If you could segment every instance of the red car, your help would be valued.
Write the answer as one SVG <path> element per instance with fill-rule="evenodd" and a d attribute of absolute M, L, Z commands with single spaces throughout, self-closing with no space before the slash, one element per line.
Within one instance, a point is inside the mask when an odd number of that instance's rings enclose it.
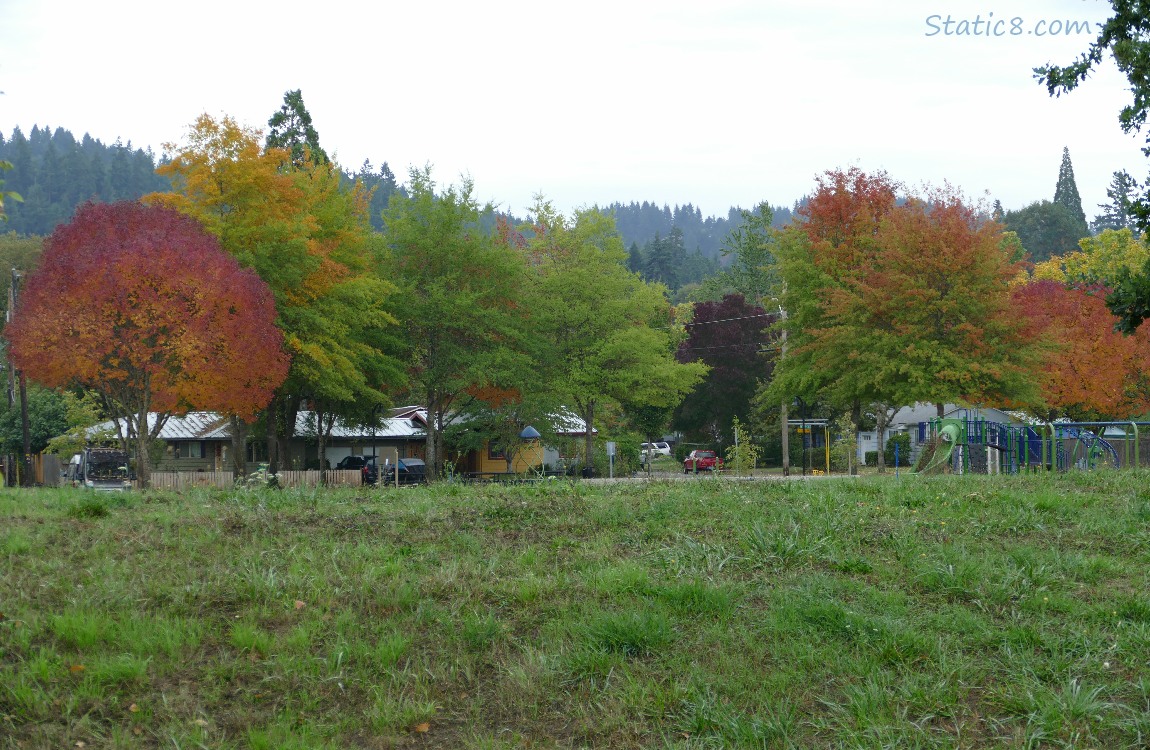
<path fill-rule="evenodd" d="M 723 462 L 721 457 L 717 456 L 716 452 L 712 450 L 693 450 L 684 461 L 684 467 L 685 473 L 691 473 L 695 471 L 711 471 L 723 468 Z"/>

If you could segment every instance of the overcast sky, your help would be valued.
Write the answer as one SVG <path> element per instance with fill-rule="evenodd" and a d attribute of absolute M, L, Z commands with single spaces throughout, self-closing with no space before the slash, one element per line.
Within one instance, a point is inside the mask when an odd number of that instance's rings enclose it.
<path fill-rule="evenodd" d="M 1110 4 L 1101 0 L 853 1 L 628 0 L 443 2 L 202 0 L 192 4 L 147 0 L 0 0 L 0 133 L 45 125 L 161 151 L 165 142 L 180 142 L 199 113 L 229 117 L 262 129 L 289 89 L 300 89 L 325 149 L 347 168 L 386 161 L 402 181 L 410 167 L 431 164 L 440 183 L 471 175 L 479 197 L 521 215 L 539 192 L 564 210 L 622 200 L 696 205 L 707 215 L 762 202 L 788 206 L 812 188 L 816 174 L 838 166 L 883 169 L 907 184 L 951 182 L 973 197 L 999 198 L 1008 210 L 1053 196 L 1063 146 L 1069 147 L 1086 215 L 1092 218 L 1114 171 L 1125 168 L 1141 180 L 1148 171 L 1141 138 L 1122 134 L 1116 116 L 1131 94 L 1111 61 L 1074 94 L 1053 100 L 1033 79 L 1033 66 L 1074 60 L 1097 32 L 1066 35 L 1067 21 L 1097 23 L 1107 18 Z"/>

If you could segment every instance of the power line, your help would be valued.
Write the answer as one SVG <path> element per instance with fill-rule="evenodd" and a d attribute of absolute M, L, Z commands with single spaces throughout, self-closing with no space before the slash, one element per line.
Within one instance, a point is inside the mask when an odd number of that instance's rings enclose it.
<path fill-rule="evenodd" d="M 733 318 L 685 323 L 684 327 L 696 326 L 745 320 L 767 317 L 776 317 L 776 313 L 761 313 L 763 314 L 758 314 Z"/>

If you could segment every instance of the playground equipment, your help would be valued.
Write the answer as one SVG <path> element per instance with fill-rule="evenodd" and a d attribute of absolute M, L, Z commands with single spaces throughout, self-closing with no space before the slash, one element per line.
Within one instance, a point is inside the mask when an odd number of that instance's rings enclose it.
<path fill-rule="evenodd" d="M 978 418 L 936 418 L 919 424 L 918 443 L 935 445 L 930 461 L 917 473 L 929 473 L 948 469 L 954 473 L 1017 473 L 1028 470 L 1093 470 L 1105 467 L 1116 468 L 1136 467 L 1140 465 L 1140 444 L 1143 433 L 1150 438 L 1149 422 L 1049 422 L 1026 425 L 997 423 Z"/>

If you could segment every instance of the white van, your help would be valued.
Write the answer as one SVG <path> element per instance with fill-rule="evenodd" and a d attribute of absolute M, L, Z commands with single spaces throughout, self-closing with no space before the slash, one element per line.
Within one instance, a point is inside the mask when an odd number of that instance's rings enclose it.
<path fill-rule="evenodd" d="M 641 454 L 643 458 L 652 457 L 658 455 L 670 456 L 672 453 L 670 445 L 666 442 L 659 441 L 654 443 L 642 443 L 640 449 Z"/>

